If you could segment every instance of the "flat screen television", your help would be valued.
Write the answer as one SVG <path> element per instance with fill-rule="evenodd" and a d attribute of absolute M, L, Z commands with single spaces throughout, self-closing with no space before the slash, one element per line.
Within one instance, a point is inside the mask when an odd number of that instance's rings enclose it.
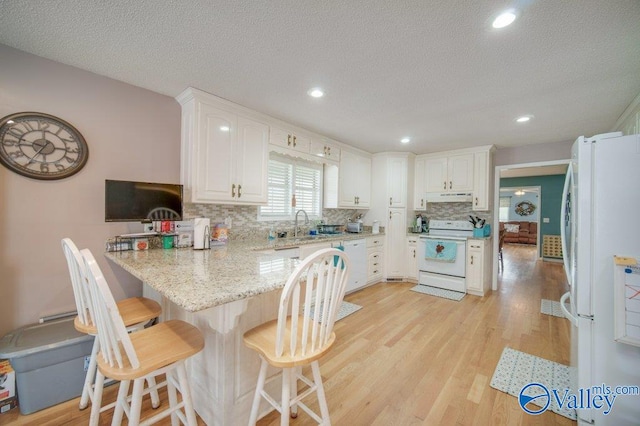
<path fill-rule="evenodd" d="M 182 220 L 183 214 L 183 186 L 179 184 L 155 183 L 112 180 L 105 180 L 105 222 L 132 222 L 136 221 L 147 222 L 155 220 Z"/>

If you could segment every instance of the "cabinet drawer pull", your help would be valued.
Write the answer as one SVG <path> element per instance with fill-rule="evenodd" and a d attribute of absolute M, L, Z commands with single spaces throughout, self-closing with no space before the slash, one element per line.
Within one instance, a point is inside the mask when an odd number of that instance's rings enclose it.
<path fill-rule="evenodd" d="M 232 184 L 232 188 L 231 193 L 232 197 L 235 197 L 235 189 L 236 185 L 234 184 Z"/>
<path fill-rule="evenodd" d="M 379 271 L 378 270 L 374 270 L 373 273 L 374 274 L 378 274 Z"/>

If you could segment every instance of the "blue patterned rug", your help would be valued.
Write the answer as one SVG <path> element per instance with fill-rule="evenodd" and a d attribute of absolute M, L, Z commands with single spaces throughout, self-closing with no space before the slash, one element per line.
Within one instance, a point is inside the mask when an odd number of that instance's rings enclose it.
<path fill-rule="evenodd" d="M 502 354 L 490 383 L 491 387 L 518 398 L 521 391 L 528 383 L 541 383 L 549 390 L 556 389 L 561 390 L 570 389 L 570 372 L 568 366 L 554 362 L 506 347 Z M 552 398 L 548 409 L 572 420 L 576 420 L 576 410 L 565 407 L 559 408 L 554 398 Z M 513 402 L 518 405 L 517 399 Z"/>
<path fill-rule="evenodd" d="M 565 318 L 565 316 L 562 311 L 560 303 L 561 302 L 543 299 L 541 301 L 541 313 L 558 317 Z"/>
<path fill-rule="evenodd" d="M 416 292 L 429 295 L 448 299 L 458 301 L 462 300 L 465 295 L 465 293 L 438 288 L 430 286 L 422 285 L 417 285 L 409 290 Z"/>

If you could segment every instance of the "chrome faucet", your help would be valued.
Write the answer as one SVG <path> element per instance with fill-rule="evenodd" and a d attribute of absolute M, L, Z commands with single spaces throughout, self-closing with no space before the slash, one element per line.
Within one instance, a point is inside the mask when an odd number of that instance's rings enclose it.
<path fill-rule="evenodd" d="M 305 217 L 305 225 L 308 225 L 309 223 L 309 219 L 308 215 L 305 210 L 301 209 L 297 211 L 295 215 L 294 230 L 294 237 L 297 237 L 298 235 L 298 215 L 300 212 L 304 213 Z"/>

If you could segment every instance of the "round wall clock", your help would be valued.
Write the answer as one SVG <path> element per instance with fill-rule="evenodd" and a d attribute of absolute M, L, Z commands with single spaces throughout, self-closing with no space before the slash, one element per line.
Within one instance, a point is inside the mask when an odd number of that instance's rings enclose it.
<path fill-rule="evenodd" d="M 86 141 L 77 129 L 67 122 L 52 115 L 35 112 L 23 112 L 6 116 L 0 120 L 0 162 L 9 169 L 23 176 L 36 179 L 45 180 L 63 179 L 76 173 L 82 169 L 88 160 L 88 147 Z"/>

